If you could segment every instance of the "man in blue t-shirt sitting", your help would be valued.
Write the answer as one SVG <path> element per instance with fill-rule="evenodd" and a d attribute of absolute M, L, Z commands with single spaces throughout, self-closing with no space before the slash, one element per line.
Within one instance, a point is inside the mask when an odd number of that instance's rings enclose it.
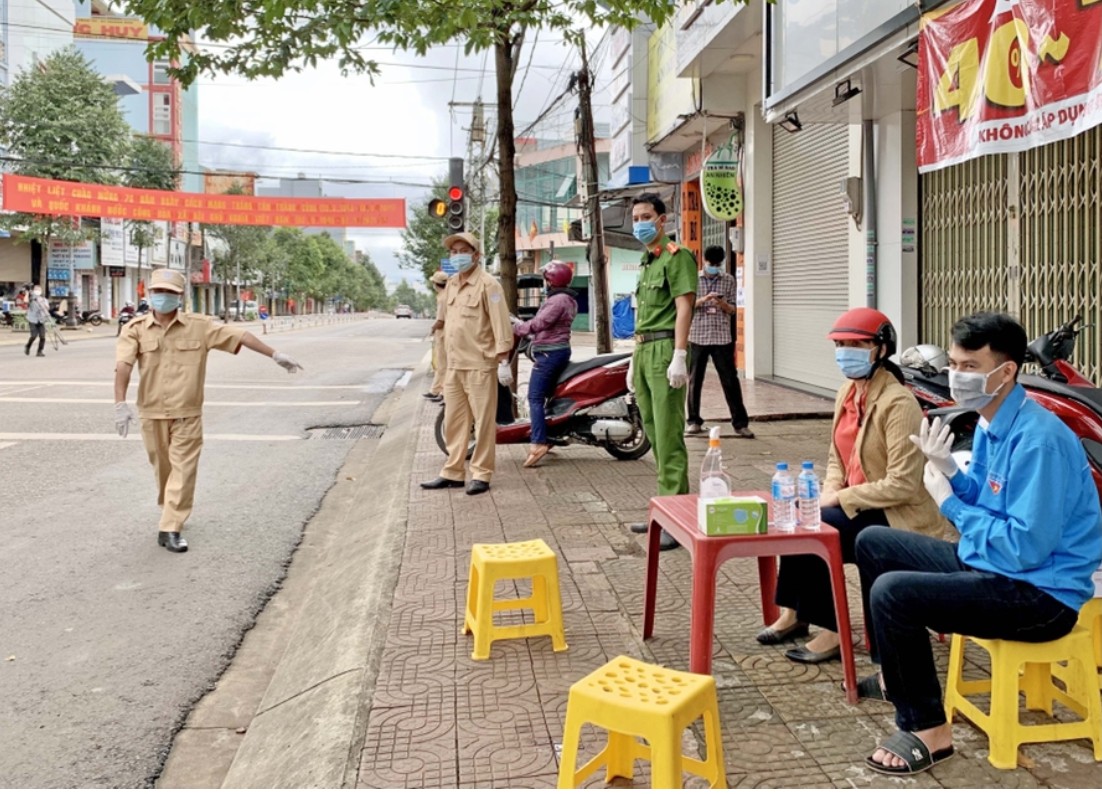
<path fill-rule="evenodd" d="M 928 631 L 1028 642 L 1047 642 L 1066 635 L 1075 625 L 1080 608 L 1094 595 L 1092 575 L 1102 560 L 1102 513 L 1086 455 L 1075 434 L 1054 415 L 1031 400 L 1017 380 L 1026 352 L 1026 332 L 1014 319 L 1002 314 L 978 313 L 953 325 L 949 381 L 955 403 L 980 415 L 968 472 L 960 471 L 951 455 L 952 433 L 936 419 L 911 438 L 927 456 L 923 482 L 944 515 L 957 526 L 961 539 L 955 544 L 899 529 L 871 527 L 855 543 L 866 617 L 871 634 L 873 659 L 882 671 L 860 682 L 859 695 L 893 702 L 899 731 L 881 744 L 865 762 L 872 770 L 891 775 L 911 775 L 953 755 L 953 749 Z"/>

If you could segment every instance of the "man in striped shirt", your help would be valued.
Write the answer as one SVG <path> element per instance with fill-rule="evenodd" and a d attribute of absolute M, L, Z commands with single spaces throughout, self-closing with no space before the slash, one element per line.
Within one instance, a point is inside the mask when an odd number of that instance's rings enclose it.
<path fill-rule="evenodd" d="M 699 277 L 699 284 L 690 334 L 690 370 L 687 400 L 687 434 L 699 434 L 704 427 L 700 412 L 701 393 L 709 357 L 713 360 L 728 405 L 736 436 L 753 439 L 755 434 L 748 427 L 749 419 L 743 400 L 735 363 L 735 351 L 732 330 L 732 319 L 736 311 L 737 287 L 735 280 L 725 269 L 726 252 L 722 246 L 709 246 L 704 253 L 705 265 Z"/>

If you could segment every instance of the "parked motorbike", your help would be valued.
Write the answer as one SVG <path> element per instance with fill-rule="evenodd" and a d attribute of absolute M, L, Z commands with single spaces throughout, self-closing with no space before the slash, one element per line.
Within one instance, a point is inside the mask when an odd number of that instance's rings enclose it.
<path fill-rule="evenodd" d="M 122 333 L 120 329 L 137 316 L 142 315 L 149 311 L 148 303 L 143 298 L 136 307 L 130 302 L 125 303 L 118 316 L 117 336 Z"/>
<path fill-rule="evenodd" d="M 80 312 L 79 318 L 80 324 L 90 324 L 97 327 L 104 321 L 99 310 L 87 310 Z"/>
<path fill-rule="evenodd" d="M 1038 365 L 1040 374 L 1022 374 L 1018 379 L 1029 397 L 1059 417 L 1079 438 L 1087 454 L 1096 486 L 1102 496 L 1102 391 L 1069 362 L 1078 336 L 1085 327 L 1081 323 L 1081 314 L 1076 316 L 1059 327 L 1034 339 L 1027 347 L 1026 361 Z M 955 437 L 954 450 L 970 450 L 978 417 L 977 413 L 959 409 L 950 396 L 947 373 L 948 359 L 944 351 L 933 345 L 919 345 L 903 352 L 899 358 L 906 384 L 929 416 L 940 415 L 951 424 Z"/>
<path fill-rule="evenodd" d="M 547 410 L 548 442 L 556 447 L 577 443 L 600 447 L 619 460 L 635 460 L 644 456 L 652 446 L 645 434 L 640 413 L 633 396 L 628 390 L 626 378 L 631 353 L 612 353 L 570 363 L 559 377 L 557 385 L 549 401 Z M 514 395 L 508 388 L 499 386 L 496 444 L 529 444 L 531 439 L 531 421 L 515 415 Z M 435 422 L 435 436 L 440 450 L 447 452 L 444 434 L 444 411 L 443 406 Z M 529 339 L 522 339 L 513 352 L 528 354 Z M 473 439 L 468 450 L 468 457 L 473 451 Z"/>

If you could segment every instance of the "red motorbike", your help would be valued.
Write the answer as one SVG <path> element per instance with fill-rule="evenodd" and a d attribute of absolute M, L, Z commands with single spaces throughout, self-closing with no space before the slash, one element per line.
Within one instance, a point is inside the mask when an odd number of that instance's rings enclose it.
<path fill-rule="evenodd" d="M 612 353 L 570 363 L 561 374 L 547 407 L 548 442 L 557 447 L 577 443 L 600 447 L 619 460 L 635 460 L 644 456 L 652 447 L 644 431 L 641 416 L 632 394 L 628 391 L 626 377 L 631 353 Z M 531 424 L 526 418 L 516 416 L 517 399 L 507 387 L 499 386 L 496 444 L 530 444 Z M 440 450 L 447 452 L 443 430 L 444 412 L 442 407 L 435 424 L 435 436 Z M 527 354 L 529 341 L 523 338 L 514 351 Z M 472 440 L 468 455 L 474 450 Z"/>
<path fill-rule="evenodd" d="M 1070 363 L 1077 337 L 1086 326 L 1081 325 L 1081 314 L 1055 329 L 1034 339 L 1027 347 L 1026 361 L 1038 365 L 1041 374 L 1022 374 L 1018 379 L 1029 397 L 1059 417 L 1079 438 L 1087 454 L 1096 486 L 1102 496 L 1102 391 Z M 975 412 L 959 410 L 951 399 L 945 367 L 949 364 L 945 352 L 933 345 L 921 345 L 905 350 L 900 359 L 906 383 L 928 415 L 940 415 L 951 424 L 956 439 L 954 450 L 970 450 L 978 416 Z"/>

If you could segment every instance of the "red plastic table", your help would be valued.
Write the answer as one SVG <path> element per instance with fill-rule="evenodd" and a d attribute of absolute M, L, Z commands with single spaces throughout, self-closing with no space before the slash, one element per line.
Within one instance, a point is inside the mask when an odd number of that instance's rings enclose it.
<path fill-rule="evenodd" d="M 690 552 L 692 564 L 692 587 L 690 621 L 690 672 L 710 675 L 717 571 L 724 562 L 734 557 L 757 557 L 758 563 L 764 625 L 775 621 L 779 613 L 774 601 L 777 577 L 776 556 L 814 553 L 826 562 L 830 571 L 847 697 L 850 703 L 857 703 L 857 686 L 849 615 L 840 542 L 836 529 L 826 523 L 818 530 L 797 529 L 793 532 L 778 532 L 771 528 L 766 535 L 705 536 L 697 527 L 697 494 L 653 497 L 649 502 L 648 540 L 643 639 L 652 637 L 657 589 L 660 532 L 665 530 Z M 734 496 L 767 498 L 764 492 L 741 492 Z"/>

